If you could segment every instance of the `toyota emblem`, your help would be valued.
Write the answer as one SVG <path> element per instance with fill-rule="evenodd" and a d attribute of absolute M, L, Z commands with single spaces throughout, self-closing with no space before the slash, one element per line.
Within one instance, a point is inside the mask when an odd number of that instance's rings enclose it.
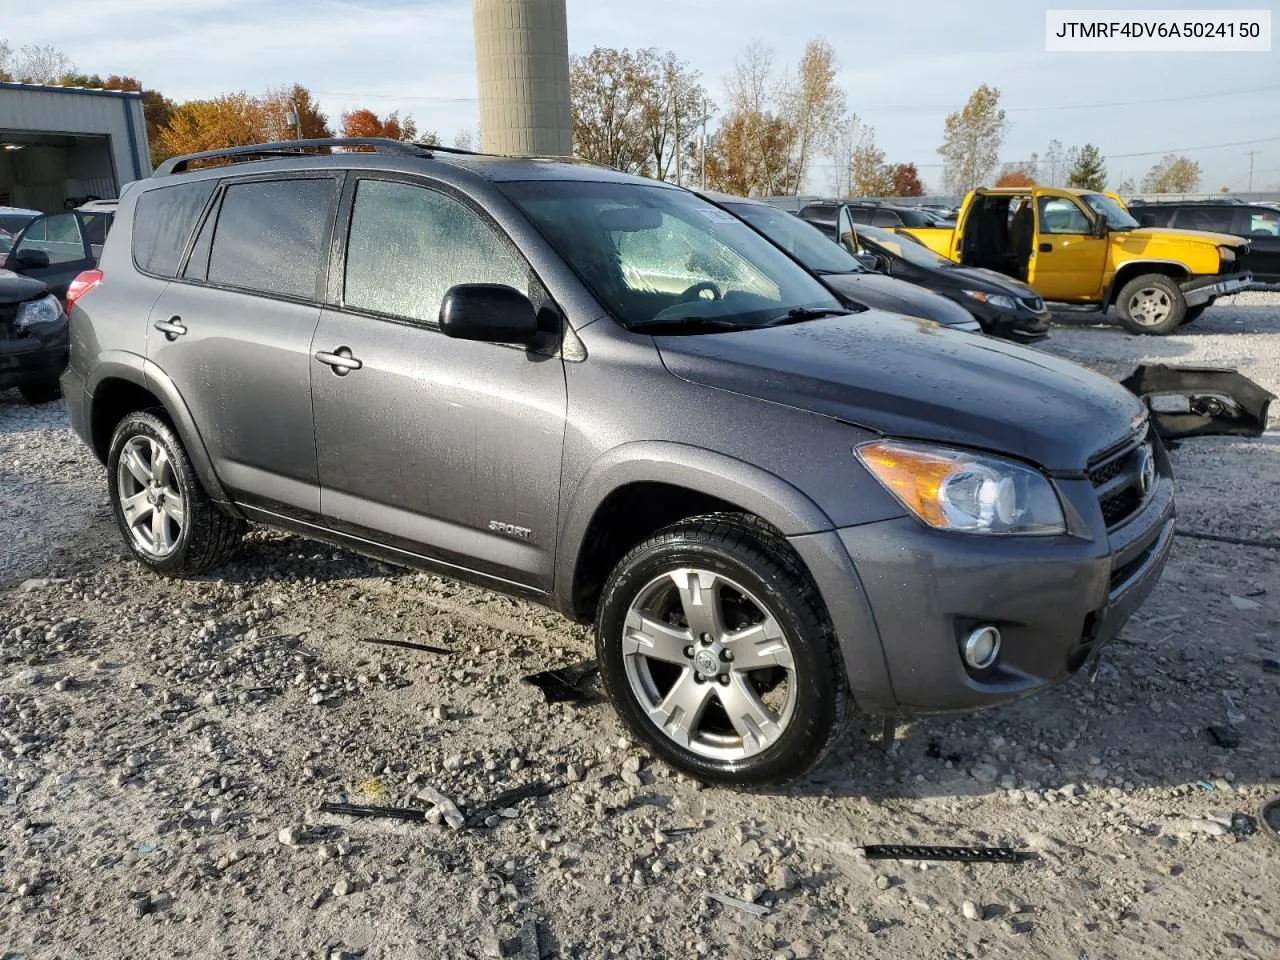
<path fill-rule="evenodd" d="M 1138 480 L 1140 493 L 1145 498 L 1154 487 L 1156 482 L 1156 469 L 1154 460 L 1151 450 L 1144 447 L 1141 452 Z"/>

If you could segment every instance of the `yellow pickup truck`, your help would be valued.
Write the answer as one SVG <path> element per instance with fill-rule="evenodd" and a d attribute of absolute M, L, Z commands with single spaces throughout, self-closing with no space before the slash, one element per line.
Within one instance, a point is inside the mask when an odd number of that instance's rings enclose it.
<path fill-rule="evenodd" d="M 1252 276 L 1241 269 L 1240 258 L 1249 246 L 1244 238 L 1207 232 L 1141 227 L 1115 195 L 1074 189 L 1021 187 L 978 189 L 966 196 L 954 228 L 899 227 L 897 231 L 912 235 L 935 252 L 963 265 L 994 270 L 1027 283 L 1047 301 L 1096 306 L 1104 312 L 1113 306 L 1124 328 L 1136 334 L 1167 334 L 1197 318 L 1217 297 L 1237 292 L 1251 284 Z"/>

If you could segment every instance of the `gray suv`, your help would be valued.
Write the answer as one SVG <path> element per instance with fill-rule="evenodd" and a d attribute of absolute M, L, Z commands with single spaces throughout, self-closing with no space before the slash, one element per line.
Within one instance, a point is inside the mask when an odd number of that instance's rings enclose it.
<path fill-rule="evenodd" d="M 160 574 L 194 575 L 227 561 L 249 521 L 296 532 L 398 563 L 429 568 L 541 602 L 595 628 L 602 679 L 623 720 L 669 763 L 704 779 L 748 784 L 797 777 L 817 761 L 856 711 L 884 717 L 985 707 L 1028 695 L 1089 664 L 1155 586 L 1172 542 L 1174 505 L 1170 465 L 1138 399 L 1107 378 L 1027 349 L 874 310 L 850 314 L 814 277 L 744 223 L 686 190 L 590 165 L 482 156 L 372 139 L 276 144 L 172 160 L 125 194 L 97 270 L 78 279 L 71 309 L 71 355 L 62 383 L 73 428 L 102 461 L 122 539 L 138 561 Z"/>

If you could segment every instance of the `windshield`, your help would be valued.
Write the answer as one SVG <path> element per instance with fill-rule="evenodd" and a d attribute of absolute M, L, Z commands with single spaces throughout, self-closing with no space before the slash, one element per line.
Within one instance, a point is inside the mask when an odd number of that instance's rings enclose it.
<path fill-rule="evenodd" d="M 1139 223 L 1113 199 L 1102 194 L 1088 193 L 1079 196 L 1094 212 L 1103 217 L 1109 228 L 1113 230 L 1130 230 L 1140 227 Z"/>
<path fill-rule="evenodd" d="M 913 237 L 901 236 L 882 229 L 858 224 L 855 228 L 860 247 L 862 241 L 879 248 L 868 251 L 874 253 L 884 252 L 900 258 L 913 265 L 928 269 L 956 266 L 952 262 L 936 254 Z"/>
<path fill-rule="evenodd" d="M 833 243 L 817 228 L 789 213 L 762 204 L 725 202 L 723 205 L 789 253 L 808 269 L 817 273 L 843 274 L 867 272 L 861 264 L 841 247 Z"/>
<path fill-rule="evenodd" d="M 499 184 L 502 190 L 523 211 L 614 317 L 629 329 L 703 321 L 703 328 L 691 325 L 691 333 L 713 326 L 738 327 L 763 326 L 798 308 L 847 312 L 822 284 L 737 217 L 682 190 L 627 183 L 568 181 L 534 181 Z"/>

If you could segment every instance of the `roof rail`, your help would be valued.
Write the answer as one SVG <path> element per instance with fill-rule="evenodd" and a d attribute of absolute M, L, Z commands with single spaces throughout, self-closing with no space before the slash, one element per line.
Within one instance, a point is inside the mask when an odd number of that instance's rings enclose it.
<path fill-rule="evenodd" d="M 437 149 L 452 153 L 463 151 L 452 148 L 438 148 L 422 144 L 377 137 L 349 137 L 304 139 L 238 146 L 200 152 L 172 158 L 161 163 L 151 175 L 157 177 L 185 172 L 193 162 L 218 159 L 242 160 L 305 155 L 308 150 L 336 147 L 369 147 L 373 152 L 399 156 L 432 157 L 432 151 Z"/>

